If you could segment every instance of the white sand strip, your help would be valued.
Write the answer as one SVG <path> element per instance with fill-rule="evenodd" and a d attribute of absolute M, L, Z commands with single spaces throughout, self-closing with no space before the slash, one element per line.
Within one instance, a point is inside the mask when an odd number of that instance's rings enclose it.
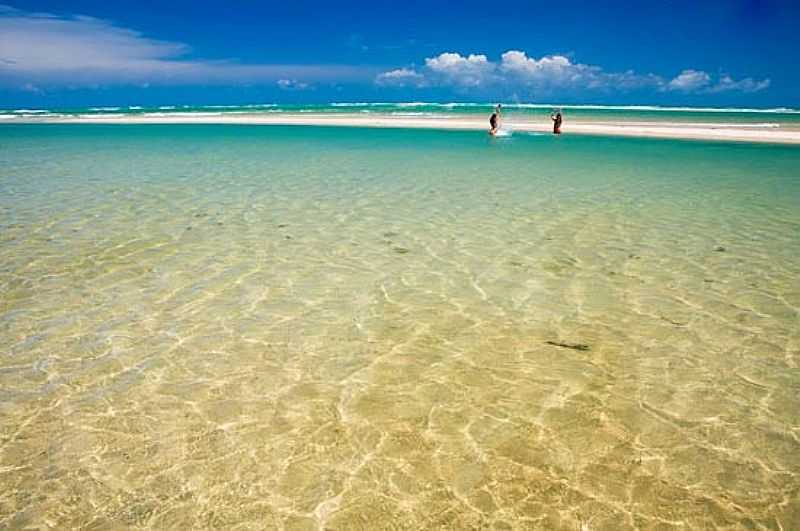
<path fill-rule="evenodd" d="M 5 121 L 3 123 L 160 124 L 238 124 L 261 125 L 300 125 L 399 128 L 419 128 L 461 130 L 488 130 L 488 120 L 483 117 L 463 116 L 401 116 L 385 114 L 322 114 L 244 113 L 240 114 L 220 113 L 154 113 L 138 115 L 91 115 L 48 117 L 27 117 Z M 568 116 L 562 127 L 562 134 L 611 135 L 620 136 L 733 141 L 791 144 L 800 144 L 800 129 L 782 127 L 778 124 L 718 123 L 601 122 L 597 121 L 570 122 Z M 548 122 L 534 122 L 529 120 L 508 118 L 504 123 L 514 131 L 522 131 L 550 133 L 553 127 Z"/>

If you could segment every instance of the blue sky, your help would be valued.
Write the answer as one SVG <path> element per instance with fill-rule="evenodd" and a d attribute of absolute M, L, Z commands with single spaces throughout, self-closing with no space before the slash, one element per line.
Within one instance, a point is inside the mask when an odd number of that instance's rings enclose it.
<path fill-rule="evenodd" d="M 796 68 L 800 21 L 800 2 L 744 0 L 715 1 L 545 2 L 284 2 L 277 4 L 245 0 L 233 2 L 170 1 L 19 1 L 0 5 L 0 103 L 2 107 L 287 102 L 362 101 L 500 101 L 725 106 L 800 107 L 800 69 Z"/>

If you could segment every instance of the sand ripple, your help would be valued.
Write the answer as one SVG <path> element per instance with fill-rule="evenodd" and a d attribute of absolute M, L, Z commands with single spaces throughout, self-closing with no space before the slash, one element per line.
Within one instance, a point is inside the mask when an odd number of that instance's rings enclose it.
<path fill-rule="evenodd" d="M 16 139 L 4 156 L 0 225 L 0 524 L 11 527 L 281 528 L 285 529 L 434 528 L 551 529 L 800 528 L 800 321 L 798 213 L 797 152 L 778 147 L 765 166 L 755 148 L 624 140 L 527 138 L 494 147 L 463 133 L 318 131 L 280 135 L 265 129 L 232 140 L 225 131 L 203 129 L 183 136 L 91 136 L 78 143 L 46 136 Z"/>

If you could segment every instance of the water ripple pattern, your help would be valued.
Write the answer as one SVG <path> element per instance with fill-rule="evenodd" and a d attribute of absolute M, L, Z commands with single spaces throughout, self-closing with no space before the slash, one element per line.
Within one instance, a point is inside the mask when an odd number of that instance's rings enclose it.
<path fill-rule="evenodd" d="M 0 125 L 0 528 L 439 529 L 800 529 L 800 149 L 779 146 L 582 137 L 516 136 L 493 140 L 477 133 L 293 127 Z"/>

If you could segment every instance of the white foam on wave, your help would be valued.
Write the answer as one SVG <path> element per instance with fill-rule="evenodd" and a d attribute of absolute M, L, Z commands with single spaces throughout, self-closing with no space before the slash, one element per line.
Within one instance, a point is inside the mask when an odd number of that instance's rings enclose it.
<path fill-rule="evenodd" d="M 198 106 L 199 108 L 210 109 L 243 109 L 270 108 L 277 107 L 279 104 L 271 103 L 259 103 L 257 104 L 228 105 L 204 105 Z M 189 107 L 188 105 L 183 107 Z"/>
<path fill-rule="evenodd" d="M 55 118 L 69 116 L 71 115 L 63 113 L 58 113 L 47 111 L 42 112 L 30 113 L 21 113 L 5 114 L 5 119 L 13 118 L 22 119 L 40 119 Z"/>
<path fill-rule="evenodd" d="M 217 112 L 150 112 L 146 113 L 143 113 L 142 116 L 149 117 L 201 117 L 222 116 L 227 113 Z"/>
<path fill-rule="evenodd" d="M 37 109 L 17 109 L 11 112 L 18 114 L 45 114 L 51 112 L 47 110 Z"/>
<path fill-rule="evenodd" d="M 703 107 L 644 105 L 612 105 L 590 104 L 564 104 L 542 103 L 502 103 L 505 108 L 532 109 L 551 109 L 555 108 L 585 110 L 647 111 L 662 112 L 740 113 L 800 114 L 800 109 L 784 107 L 768 108 Z M 329 104 L 334 107 L 353 107 L 357 106 L 372 107 L 382 106 L 411 107 L 427 106 L 444 108 L 448 109 L 459 108 L 493 107 L 495 103 L 487 102 L 483 103 L 473 102 L 450 102 L 446 103 L 430 102 L 398 102 L 394 103 L 382 102 L 337 102 Z"/>
<path fill-rule="evenodd" d="M 88 110 L 91 111 L 118 111 L 122 109 L 119 107 L 89 107 Z"/>

